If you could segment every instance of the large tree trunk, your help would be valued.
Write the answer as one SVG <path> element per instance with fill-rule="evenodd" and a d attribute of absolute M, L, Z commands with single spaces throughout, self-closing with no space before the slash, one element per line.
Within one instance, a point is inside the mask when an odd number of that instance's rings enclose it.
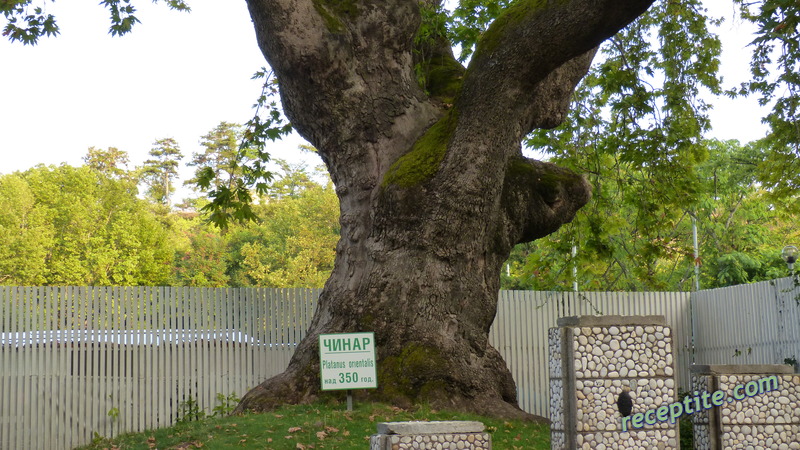
<path fill-rule="evenodd" d="M 238 408 L 262 410 L 281 404 L 312 400 L 319 395 L 319 333 L 374 331 L 377 345 L 379 387 L 371 396 L 399 404 L 423 401 L 436 405 L 508 416 L 519 415 L 514 382 L 501 356 L 488 342 L 488 332 L 495 315 L 501 266 L 515 244 L 543 237 L 570 220 L 590 198 L 590 188 L 580 175 L 521 156 L 520 140 L 535 127 L 553 127 L 562 121 L 575 86 L 587 70 L 598 44 L 645 10 L 652 0 L 519 1 L 484 34 L 466 72 L 443 39 L 430 40 L 414 50 L 414 37 L 420 25 L 420 0 L 248 0 L 260 46 L 279 78 L 284 109 L 299 133 L 317 147 L 333 178 L 341 204 L 341 235 L 332 276 L 326 284 L 309 331 L 283 374 L 266 381 L 246 395 Z M 426 72 L 428 83 L 423 90 L 415 74 L 415 63 Z"/>

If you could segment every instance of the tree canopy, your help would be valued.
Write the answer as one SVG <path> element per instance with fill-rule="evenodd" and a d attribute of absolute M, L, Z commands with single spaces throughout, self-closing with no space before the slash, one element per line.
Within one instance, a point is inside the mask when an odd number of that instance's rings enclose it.
<path fill-rule="evenodd" d="M 3 244 L 0 285 L 177 285 L 215 287 L 263 286 L 268 287 L 321 287 L 331 272 L 338 233 L 338 202 L 329 178 L 318 168 L 312 172 L 306 166 L 277 161 L 276 178 L 252 208 L 259 222 L 230 223 L 226 234 L 214 226 L 210 214 L 201 210 L 210 200 L 203 196 L 189 200 L 181 211 L 170 207 L 170 195 L 181 156 L 178 141 L 169 138 L 155 140 L 149 159 L 140 167 L 129 167 L 129 154 L 116 148 L 102 149 L 89 147 L 82 167 L 41 165 L 26 171 L 0 176 L 0 240 Z M 233 133 L 232 125 L 224 123 L 200 138 L 209 145 L 203 155 L 195 155 L 194 159 L 223 161 L 237 153 L 227 146 L 212 144 L 209 140 L 221 127 Z"/>
<path fill-rule="evenodd" d="M 135 185 L 129 181 L 113 179 L 89 167 L 76 168 L 68 166 L 50 167 L 40 166 L 22 173 L 7 175 L 0 177 L 0 189 L 4 204 L 0 228 L 5 245 L 0 280 L 4 284 L 29 285 L 161 285 L 169 283 L 170 273 L 163 268 L 170 265 L 173 256 L 167 245 L 166 233 L 143 202 L 135 198 Z"/>

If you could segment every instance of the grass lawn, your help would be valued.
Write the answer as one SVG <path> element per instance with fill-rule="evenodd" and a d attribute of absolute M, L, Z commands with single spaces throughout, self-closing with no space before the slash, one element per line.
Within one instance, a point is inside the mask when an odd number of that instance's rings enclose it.
<path fill-rule="evenodd" d="M 296 406 L 287 406 L 269 413 L 206 418 L 202 420 L 181 423 L 173 427 L 119 436 L 113 439 L 97 439 L 95 443 L 82 449 L 193 449 L 197 448 L 218 449 L 234 448 L 251 449 L 326 449 L 361 450 L 368 449 L 369 436 L 376 433 L 376 425 L 380 422 L 418 420 L 426 421 L 441 420 L 476 420 L 484 423 L 492 436 L 493 449 L 525 450 L 550 449 L 549 426 L 529 422 L 496 420 L 475 415 L 434 410 L 424 407 L 408 410 L 377 404 L 355 404 L 353 412 L 347 412 L 345 406 L 321 404 Z"/>

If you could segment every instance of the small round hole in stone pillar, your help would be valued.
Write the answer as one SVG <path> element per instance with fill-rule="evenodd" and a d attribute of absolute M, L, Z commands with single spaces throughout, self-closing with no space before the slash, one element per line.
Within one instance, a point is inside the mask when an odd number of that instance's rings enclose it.
<path fill-rule="evenodd" d="M 622 417 L 627 417 L 631 415 L 633 407 L 633 401 L 630 395 L 630 388 L 624 387 L 617 400 L 617 406 L 620 413 Z"/>

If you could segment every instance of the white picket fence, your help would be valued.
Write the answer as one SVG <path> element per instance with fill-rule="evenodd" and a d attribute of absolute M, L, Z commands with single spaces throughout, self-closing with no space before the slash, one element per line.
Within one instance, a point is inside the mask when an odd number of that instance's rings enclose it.
<path fill-rule="evenodd" d="M 301 289 L 107 288 L 30 288 L 0 287 L 0 450 L 65 449 L 88 443 L 95 435 L 108 436 L 170 425 L 178 418 L 186 401 L 196 401 L 198 407 L 208 413 L 221 404 L 216 396 L 240 395 L 285 368 L 296 344 L 305 336 L 320 290 Z M 779 363 L 795 354 L 800 359 L 800 307 L 794 300 L 800 291 L 786 280 L 697 293 L 617 293 L 501 291 L 497 315 L 489 339 L 505 358 L 517 384 L 520 406 L 528 412 L 548 416 L 547 331 L 561 317 L 577 315 L 664 315 L 673 330 L 678 385 L 687 387 L 693 326 L 697 364 Z"/>
<path fill-rule="evenodd" d="M 126 431 L 138 431 L 171 425 L 179 417 L 181 407 L 192 401 L 208 414 L 218 405 L 217 395 L 242 394 L 262 381 L 284 370 L 297 342 L 301 340 L 308 326 L 319 290 L 164 288 L 0 288 L 0 450 L 66 449 L 89 443 L 95 435 L 110 436 Z"/>

